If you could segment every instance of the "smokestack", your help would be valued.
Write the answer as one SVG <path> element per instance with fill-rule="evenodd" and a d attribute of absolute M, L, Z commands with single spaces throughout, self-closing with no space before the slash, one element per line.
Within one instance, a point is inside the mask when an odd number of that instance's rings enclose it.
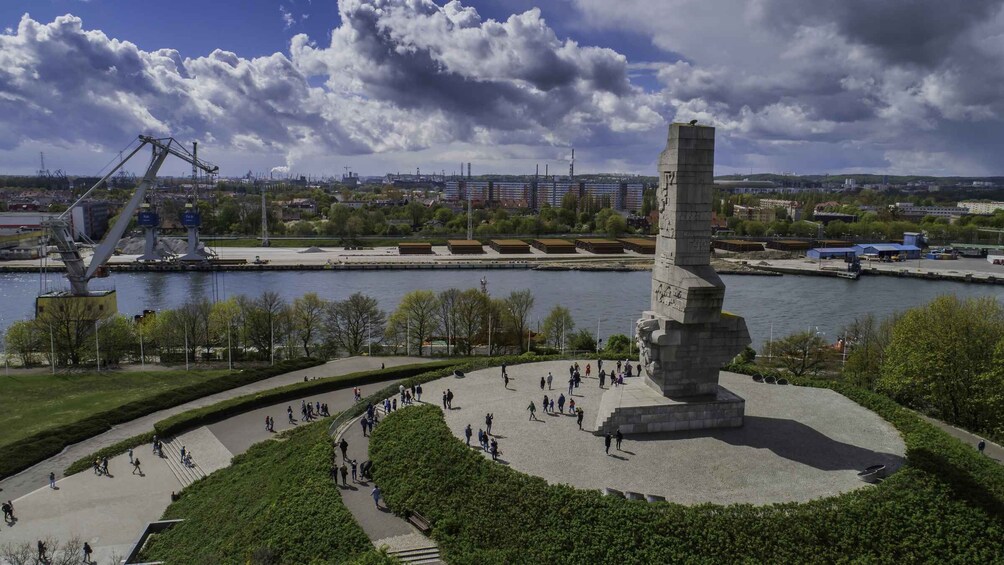
<path fill-rule="evenodd" d="M 539 164 L 540 163 L 536 164 L 535 175 L 535 179 L 539 177 Z"/>
<path fill-rule="evenodd" d="M 574 148 L 572 148 L 571 155 L 571 159 L 569 167 L 569 178 L 570 180 L 574 178 L 574 164 L 575 160 L 574 153 Z"/>
<path fill-rule="evenodd" d="M 467 176 L 469 180 L 471 177 L 471 164 L 469 161 L 467 164 Z"/>

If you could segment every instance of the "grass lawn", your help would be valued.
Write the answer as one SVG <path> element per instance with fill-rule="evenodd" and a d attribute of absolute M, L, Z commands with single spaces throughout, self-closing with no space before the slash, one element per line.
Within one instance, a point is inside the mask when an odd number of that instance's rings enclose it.
<path fill-rule="evenodd" d="M 141 400 L 160 393 L 226 374 L 227 370 L 208 370 L 204 371 L 190 371 L 106 372 L 85 374 L 0 376 L 0 446 L 9 444 L 41 431 L 74 422 L 132 401 Z"/>

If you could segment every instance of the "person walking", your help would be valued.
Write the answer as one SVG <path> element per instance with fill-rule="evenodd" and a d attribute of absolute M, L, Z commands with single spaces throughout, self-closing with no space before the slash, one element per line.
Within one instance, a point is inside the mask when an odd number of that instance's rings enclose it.
<path fill-rule="evenodd" d="M 128 448 L 127 452 L 129 459 L 130 463 L 134 462 L 133 461 L 133 450 L 130 446 L 130 448 Z"/>
<path fill-rule="evenodd" d="M 143 475 L 141 468 L 141 464 L 139 458 L 136 458 L 132 463 L 133 469 L 132 474 L 139 474 L 140 476 L 144 476 Z"/>
<path fill-rule="evenodd" d="M 569 378 L 568 383 L 568 392 L 569 396 L 573 396 L 574 380 L 574 376 L 573 376 Z"/>
<path fill-rule="evenodd" d="M 552 390 L 552 385 L 553 377 L 551 372 L 548 372 L 548 374 L 546 380 L 548 390 Z"/>
<path fill-rule="evenodd" d="M 591 366 L 588 362 L 585 368 L 585 376 L 588 377 L 590 376 L 591 372 Z"/>
<path fill-rule="evenodd" d="M 606 376 L 605 371 L 601 370 L 599 372 L 599 388 L 603 389 L 605 382 Z"/>
<path fill-rule="evenodd" d="M 529 411 L 530 415 L 529 420 L 536 420 L 535 412 L 536 410 L 535 404 L 531 401 L 527 409 Z"/>
<path fill-rule="evenodd" d="M 84 542 L 82 549 L 83 557 L 86 564 L 92 563 L 91 558 L 93 551 L 91 547 L 88 542 Z"/>
<path fill-rule="evenodd" d="M 984 452 L 986 447 L 986 442 L 984 439 L 980 439 L 977 446 L 978 451 L 981 455 L 985 453 Z"/>
<path fill-rule="evenodd" d="M 502 375 L 505 376 L 507 376 L 507 366 L 505 362 L 503 362 L 501 366 Z"/>
<path fill-rule="evenodd" d="M 540 380 L 540 389 L 543 390 L 544 390 L 545 384 L 545 378 L 542 376 Z"/>
<path fill-rule="evenodd" d="M 342 454 L 344 461 L 347 457 L 347 451 L 348 443 L 345 439 L 344 436 L 339 443 L 339 447 Z"/>
<path fill-rule="evenodd" d="M 351 472 L 351 477 L 353 482 L 356 483 L 357 481 L 357 466 L 358 468 L 357 462 L 355 459 L 351 459 L 353 460 L 350 460 Z"/>
<path fill-rule="evenodd" d="M 340 473 L 343 485 L 343 486 L 347 486 L 347 481 L 348 469 L 345 463 L 343 461 L 343 463 L 340 467 Z"/>
<path fill-rule="evenodd" d="M 469 423 L 465 429 L 466 443 L 469 448 L 470 446 L 470 440 L 472 436 L 472 427 Z"/>
<path fill-rule="evenodd" d="M 447 408 L 447 392 L 443 390 L 442 397 L 442 405 L 444 410 L 448 409 Z"/>
<path fill-rule="evenodd" d="M 584 416 L 584 411 L 580 408 L 576 410 L 577 417 L 577 421 L 579 429 L 582 430 L 582 424 Z"/>
<path fill-rule="evenodd" d="M 564 394 L 561 394 L 558 399 L 558 406 L 559 412 L 563 414 L 564 412 L 564 407 L 566 400 Z"/>
<path fill-rule="evenodd" d="M 609 454 L 609 449 L 611 445 L 612 436 L 609 432 L 605 432 L 604 438 L 605 450 L 606 454 Z"/>
<path fill-rule="evenodd" d="M 54 472 L 50 472 L 49 477 L 49 485 L 51 489 L 56 489 L 56 477 Z"/>
<path fill-rule="evenodd" d="M 545 394 L 543 398 L 542 404 L 542 408 L 545 414 L 549 412 L 549 399 L 547 395 Z"/>
<path fill-rule="evenodd" d="M 603 362 L 602 358 L 598 358 L 597 361 L 597 370 L 602 370 Z"/>
<path fill-rule="evenodd" d="M 621 447 L 623 438 L 623 435 L 619 427 L 616 432 L 615 438 L 616 440 L 616 450 L 621 451 Z"/>
<path fill-rule="evenodd" d="M 416 397 L 419 402 L 421 402 L 421 398 L 423 391 L 422 385 L 418 385 L 416 388 Z"/>
<path fill-rule="evenodd" d="M 486 426 L 486 430 L 489 435 L 491 435 L 491 430 L 494 417 L 492 413 L 488 413 L 485 418 Z"/>
<path fill-rule="evenodd" d="M 504 388 L 508 389 L 509 385 L 509 378 L 507 374 L 503 374 Z"/>
<path fill-rule="evenodd" d="M 494 437 L 491 441 L 490 452 L 493 460 L 496 461 L 498 460 L 498 444 Z"/>
<path fill-rule="evenodd" d="M 4 521 L 9 524 L 13 522 L 13 508 L 11 503 L 12 502 L 8 501 L 0 504 L 0 510 L 2 510 L 3 516 Z"/>
<path fill-rule="evenodd" d="M 452 411 L 452 401 L 454 398 L 454 394 L 448 387 L 447 392 L 447 408 Z"/>
<path fill-rule="evenodd" d="M 367 420 L 366 416 L 360 419 L 360 422 L 362 429 L 364 437 L 368 437 Z"/>
<path fill-rule="evenodd" d="M 38 561 L 45 564 L 48 560 L 46 554 L 47 550 L 46 545 L 42 540 L 38 540 L 37 545 Z"/>
<path fill-rule="evenodd" d="M 371 492 L 371 495 L 374 501 L 376 507 L 379 508 L 380 506 L 380 501 L 382 494 L 382 492 L 378 486 L 374 485 L 374 487 Z"/>

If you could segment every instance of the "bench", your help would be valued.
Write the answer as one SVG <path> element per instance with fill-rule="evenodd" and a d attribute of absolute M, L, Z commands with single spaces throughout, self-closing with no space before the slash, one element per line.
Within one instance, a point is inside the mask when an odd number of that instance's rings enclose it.
<path fill-rule="evenodd" d="M 624 494 L 626 499 L 631 500 L 644 500 L 645 498 L 643 494 L 635 492 L 629 491 L 625 491 Z"/>
<path fill-rule="evenodd" d="M 432 529 L 431 522 L 419 513 L 414 511 L 409 511 L 407 515 L 407 520 L 423 534 L 428 534 Z"/>
<path fill-rule="evenodd" d="M 886 466 L 880 464 L 870 466 L 857 474 L 862 481 L 870 483 L 874 483 L 886 476 Z"/>
<path fill-rule="evenodd" d="M 665 502 L 668 500 L 664 496 L 647 494 L 645 496 L 645 500 L 650 503 L 661 502 Z"/>
<path fill-rule="evenodd" d="M 756 374 L 751 377 L 754 382 L 759 382 L 757 383 L 763 382 L 763 376 L 759 374 Z"/>
<path fill-rule="evenodd" d="M 768 384 L 775 384 L 777 379 L 773 376 L 768 376 L 764 378 L 764 382 Z"/>
<path fill-rule="evenodd" d="M 782 378 L 778 379 L 777 378 L 776 384 L 781 385 L 788 385 L 789 383 L 786 379 Z"/>
<path fill-rule="evenodd" d="M 603 488 L 603 496 L 610 496 L 618 498 L 624 498 L 624 493 L 619 490 L 607 487 Z"/>

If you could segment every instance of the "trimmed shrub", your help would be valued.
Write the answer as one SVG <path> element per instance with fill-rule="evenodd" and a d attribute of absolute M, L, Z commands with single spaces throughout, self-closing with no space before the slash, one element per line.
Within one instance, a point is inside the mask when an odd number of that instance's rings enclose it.
<path fill-rule="evenodd" d="M 231 466 L 216 472 L 186 488 L 180 499 L 169 506 L 164 515 L 164 519 L 185 518 L 182 522 L 150 541 L 142 556 L 142 561 L 161 561 L 191 565 L 242 564 L 255 562 L 252 557 L 270 556 L 272 563 L 344 563 L 373 550 L 372 544 L 344 505 L 329 472 L 335 452 L 323 423 L 319 422 L 284 433 L 285 441 L 267 441 L 254 445 L 245 453 L 234 458 Z M 365 563 L 380 563 L 371 556 Z"/>
<path fill-rule="evenodd" d="M 614 499 L 529 476 L 493 462 L 467 448 L 449 431 L 438 408 L 431 406 L 408 407 L 388 415 L 373 433 L 370 449 L 376 480 L 394 512 L 417 511 L 431 520 L 444 560 L 450 563 L 640 563 L 706 562 L 711 563 L 766 562 L 778 563 L 865 562 L 996 562 L 1004 552 L 1004 529 L 999 506 L 1004 497 L 1001 487 L 1004 469 L 938 431 L 891 401 L 874 395 L 854 398 L 885 417 L 903 433 L 910 448 L 907 465 L 880 485 L 810 502 L 755 506 L 747 504 L 685 506 L 673 503 L 649 503 Z"/>

